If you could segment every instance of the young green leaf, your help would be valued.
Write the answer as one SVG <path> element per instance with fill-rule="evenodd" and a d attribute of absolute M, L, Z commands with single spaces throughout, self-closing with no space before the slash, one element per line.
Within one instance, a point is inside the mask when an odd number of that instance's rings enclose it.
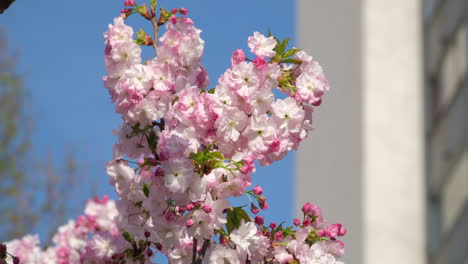
<path fill-rule="evenodd" d="M 250 222 L 251 220 L 246 211 L 241 208 L 243 207 L 235 207 L 233 208 L 227 212 L 227 222 L 226 226 L 229 233 L 230 233 L 235 229 L 239 228 L 242 222 L 243 219 L 245 223 L 246 222 Z"/>
<path fill-rule="evenodd" d="M 145 196 L 148 197 L 149 197 L 149 194 L 150 190 L 148 186 L 144 183 L 143 184 L 143 191 Z"/>

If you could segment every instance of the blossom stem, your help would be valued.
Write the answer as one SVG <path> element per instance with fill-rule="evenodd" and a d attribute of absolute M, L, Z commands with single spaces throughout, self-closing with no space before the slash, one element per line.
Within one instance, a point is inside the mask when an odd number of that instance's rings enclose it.
<path fill-rule="evenodd" d="M 195 238 L 193 238 L 193 245 L 192 260 L 192 264 L 196 264 L 197 262 L 197 248 L 198 240 Z"/>
<path fill-rule="evenodd" d="M 202 264 L 203 262 L 204 257 L 208 248 L 210 244 L 210 239 L 205 239 L 202 246 L 201 251 L 200 253 L 197 261 L 196 264 Z"/>
<path fill-rule="evenodd" d="M 156 54 L 157 54 L 158 42 L 158 37 L 159 25 L 158 27 L 156 12 L 157 0 L 156 0 L 154 6 L 150 7 L 152 8 L 151 13 L 152 11 L 152 16 L 151 21 L 153 26 L 154 32 L 153 45 L 155 53 Z"/>

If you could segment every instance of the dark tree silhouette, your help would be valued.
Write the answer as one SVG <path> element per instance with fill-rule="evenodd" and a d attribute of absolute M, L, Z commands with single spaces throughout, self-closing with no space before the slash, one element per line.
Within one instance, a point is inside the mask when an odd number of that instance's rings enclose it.
<path fill-rule="evenodd" d="M 1 14 L 7 9 L 16 1 L 14 0 L 0 0 L 0 14 Z"/>

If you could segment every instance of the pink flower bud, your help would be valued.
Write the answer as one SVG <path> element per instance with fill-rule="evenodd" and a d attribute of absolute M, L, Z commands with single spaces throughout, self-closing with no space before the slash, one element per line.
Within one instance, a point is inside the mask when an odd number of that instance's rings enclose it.
<path fill-rule="evenodd" d="M 202 210 L 206 213 L 208 214 L 212 212 L 212 207 L 210 205 L 206 204 L 205 204 L 202 206 Z"/>
<path fill-rule="evenodd" d="M 299 226 L 300 224 L 300 220 L 298 218 L 294 218 L 296 219 L 293 219 L 293 223 L 295 226 Z"/>
<path fill-rule="evenodd" d="M 186 208 L 185 206 L 181 206 L 178 208 L 178 212 L 181 214 L 183 214 L 185 212 Z"/>
<path fill-rule="evenodd" d="M 191 227 L 193 226 L 194 222 L 195 221 L 191 218 L 187 220 L 186 223 L 186 227 L 190 228 Z"/>
<path fill-rule="evenodd" d="M 268 204 L 266 201 L 262 201 L 264 202 L 260 202 L 259 205 L 262 210 L 264 210 L 268 209 L 269 205 Z"/>
<path fill-rule="evenodd" d="M 162 244 L 158 243 L 155 244 L 155 245 L 158 250 L 161 251 L 162 249 Z"/>
<path fill-rule="evenodd" d="M 256 224 L 261 225 L 265 224 L 264 223 L 264 218 L 261 216 L 256 216 L 254 220 Z"/>
<path fill-rule="evenodd" d="M 254 187 L 253 192 L 255 195 L 261 195 L 263 194 L 263 190 L 261 186 L 258 185 Z"/>
<path fill-rule="evenodd" d="M 261 210 L 252 203 L 250 209 L 250 211 L 254 214 L 258 214 L 260 211 Z"/>
<path fill-rule="evenodd" d="M 152 234 L 148 231 L 145 231 L 144 234 L 145 238 L 149 238 L 151 235 Z"/>
<path fill-rule="evenodd" d="M 276 224 L 275 222 L 271 222 L 269 226 L 273 229 L 275 229 L 277 225 Z"/>
<path fill-rule="evenodd" d="M 176 14 L 178 12 L 177 8 L 173 8 L 171 11 L 172 14 Z"/>
<path fill-rule="evenodd" d="M 327 227 L 325 231 L 327 236 L 331 238 L 336 238 L 334 237 L 338 236 L 340 230 L 342 226 L 341 224 L 332 224 L 328 226 Z"/>
<path fill-rule="evenodd" d="M 226 245 L 227 243 L 226 237 L 224 236 L 220 236 L 220 240 L 219 243 L 223 245 Z"/>
<path fill-rule="evenodd" d="M 174 213 L 170 212 L 166 212 L 165 216 L 164 214 L 166 220 L 170 222 L 174 221 L 176 217 Z"/>
<path fill-rule="evenodd" d="M 341 227 L 339 233 L 338 234 L 339 236 L 343 236 L 346 235 L 347 231 L 347 229 L 343 227 Z"/>
<path fill-rule="evenodd" d="M 266 68 L 267 62 L 264 58 L 260 57 L 256 57 L 253 62 L 255 66 L 256 66 L 258 70 L 264 70 L 262 69 Z"/>
<path fill-rule="evenodd" d="M 320 106 L 322 102 L 322 99 L 320 99 L 312 103 L 313 106 Z"/>
<path fill-rule="evenodd" d="M 282 231 L 279 231 L 275 233 L 275 239 L 279 241 L 281 241 L 283 239 L 283 235 Z"/>
<path fill-rule="evenodd" d="M 250 155 L 248 155 L 244 157 L 243 162 L 243 167 L 240 169 L 241 173 L 246 174 L 247 174 L 254 171 L 255 170 L 255 166 L 253 157 Z"/>
<path fill-rule="evenodd" d="M 127 8 L 126 9 L 122 9 L 121 12 L 123 14 L 127 16 L 131 14 L 132 10 Z"/>
<path fill-rule="evenodd" d="M 233 66 L 238 64 L 244 61 L 246 57 L 244 51 L 240 49 L 238 49 L 234 51 L 231 57 L 231 62 Z"/>
<path fill-rule="evenodd" d="M 188 11 L 186 8 L 180 8 L 179 10 L 180 14 L 184 15 L 188 15 L 189 12 Z"/>
<path fill-rule="evenodd" d="M 163 177 L 164 175 L 164 170 L 160 167 L 158 167 L 155 172 L 154 175 L 157 177 Z"/>
<path fill-rule="evenodd" d="M 187 204 L 186 208 L 188 211 L 192 211 L 194 209 L 195 205 L 192 203 L 188 203 L 190 204 Z"/>
<path fill-rule="evenodd" d="M 308 203 L 305 203 L 302 207 L 302 212 L 305 214 L 310 214 L 312 211 L 312 204 Z"/>
<path fill-rule="evenodd" d="M 107 56 L 111 53 L 112 49 L 112 46 L 110 45 L 106 45 L 105 50 L 105 55 Z"/>
<path fill-rule="evenodd" d="M 260 203 L 261 202 L 265 202 L 266 201 L 266 197 L 264 196 L 260 196 L 258 197 L 257 198 L 258 202 Z"/>
<path fill-rule="evenodd" d="M 318 236 L 323 237 L 324 237 L 326 233 L 325 230 L 318 230 L 317 233 Z"/>
<path fill-rule="evenodd" d="M 173 15 L 169 18 L 169 20 L 172 24 L 176 24 L 177 22 L 177 17 Z"/>
<path fill-rule="evenodd" d="M 134 6 L 136 5 L 136 2 L 133 0 L 125 0 L 124 3 L 124 5 L 125 7 Z"/>
<path fill-rule="evenodd" d="M 310 220 L 309 219 L 305 219 L 302 223 L 303 226 L 309 226 L 310 224 Z"/>

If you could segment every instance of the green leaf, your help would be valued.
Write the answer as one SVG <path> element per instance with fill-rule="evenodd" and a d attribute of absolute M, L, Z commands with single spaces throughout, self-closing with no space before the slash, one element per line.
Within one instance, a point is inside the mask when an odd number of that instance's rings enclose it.
<path fill-rule="evenodd" d="M 151 5 L 151 8 L 154 9 L 156 5 L 156 0 L 152 0 L 150 1 Z"/>
<path fill-rule="evenodd" d="M 282 230 L 283 236 L 285 238 L 293 234 L 294 232 L 292 229 L 292 227 L 287 227 L 289 228 L 286 228 Z"/>
<path fill-rule="evenodd" d="M 300 49 L 291 49 L 287 51 L 283 54 L 283 58 L 287 58 L 292 56 L 296 54 L 298 52 L 302 50 Z"/>
<path fill-rule="evenodd" d="M 149 193 L 150 191 L 148 186 L 144 183 L 143 184 L 143 191 L 146 197 L 149 197 Z"/>
<path fill-rule="evenodd" d="M 134 238 L 131 234 L 126 231 L 125 230 L 122 234 L 122 235 L 126 241 L 127 241 L 132 244 L 136 243 L 135 242 Z"/>
<path fill-rule="evenodd" d="M 287 63 L 298 64 L 302 64 L 302 61 L 298 60 L 299 59 L 295 59 L 289 58 L 291 59 L 285 59 L 280 62 Z"/>
<path fill-rule="evenodd" d="M 221 152 L 217 151 L 213 152 L 211 152 L 210 155 L 211 157 L 219 159 L 224 160 L 223 154 Z"/>
<path fill-rule="evenodd" d="M 154 154 L 156 151 L 157 141 L 157 137 L 156 132 L 152 129 L 151 129 L 148 136 L 146 137 L 150 149 Z"/>
<path fill-rule="evenodd" d="M 287 38 L 285 39 L 281 42 L 280 43 L 277 39 L 278 43 L 277 44 L 273 50 L 277 52 L 277 55 L 282 55 L 284 52 L 288 43 L 289 43 L 290 38 Z"/>
<path fill-rule="evenodd" d="M 230 233 L 235 229 L 239 228 L 242 222 L 243 219 L 245 223 L 246 222 L 250 222 L 251 220 L 246 211 L 241 208 L 243 207 L 233 207 L 232 209 L 227 212 L 227 217 L 226 215 L 227 220 L 226 227 L 229 233 Z"/>

